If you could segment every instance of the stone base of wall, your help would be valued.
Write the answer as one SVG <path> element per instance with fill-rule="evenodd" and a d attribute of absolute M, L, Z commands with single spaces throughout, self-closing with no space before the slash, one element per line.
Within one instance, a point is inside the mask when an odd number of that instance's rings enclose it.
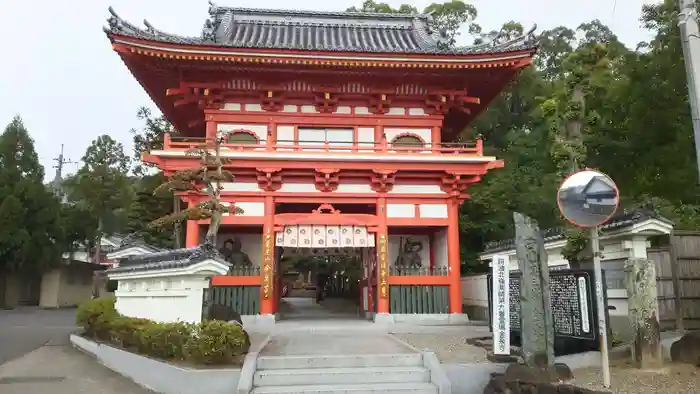
<path fill-rule="evenodd" d="M 377 313 L 374 318 L 374 322 L 380 324 L 387 324 L 406 323 L 418 325 L 463 325 L 469 323 L 469 319 L 468 315 L 463 313 L 441 314 L 399 314 Z"/>
<path fill-rule="evenodd" d="M 475 321 L 489 321 L 489 311 L 488 307 L 477 306 L 473 305 L 463 305 L 463 312 L 469 316 L 470 320 Z"/>
<path fill-rule="evenodd" d="M 237 392 L 238 385 L 241 369 L 235 368 L 207 369 L 196 369 L 184 368 L 132 353 L 107 345 L 97 343 L 77 335 L 70 335 L 70 341 L 74 347 L 96 358 L 101 364 L 140 385 L 155 392 L 165 394 L 197 394 L 201 393 L 222 394 L 229 394 Z"/>

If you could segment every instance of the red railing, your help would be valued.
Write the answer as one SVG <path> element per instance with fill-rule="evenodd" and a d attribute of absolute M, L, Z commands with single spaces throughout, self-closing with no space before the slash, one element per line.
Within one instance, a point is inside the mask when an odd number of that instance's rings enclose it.
<path fill-rule="evenodd" d="M 296 141 L 279 140 L 274 143 L 263 142 L 252 144 L 244 144 L 222 143 L 221 147 L 229 150 L 238 151 L 304 152 L 309 153 L 317 152 L 324 153 L 368 153 L 373 152 L 391 154 L 454 154 L 483 155 L 483 140 L 478 140 L 465 143 L 442 143 L 436 144 L 428 143 L 412 145 L 393 145 L 385 140 L 377 143 L 362 142 L 356 143 L 343 143 L 324 141 L 307 141 L 300 143 Z M 206 143 L 206 138 L 188 137 L 173 137 L 166 133 L 164 140 L 164 150 L 188 150 L 199 147 Z"/>

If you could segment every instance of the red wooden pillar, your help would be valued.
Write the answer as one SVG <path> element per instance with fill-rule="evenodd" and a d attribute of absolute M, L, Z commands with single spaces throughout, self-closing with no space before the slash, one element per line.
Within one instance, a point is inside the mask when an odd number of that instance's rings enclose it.
<path fill-rule="evenodd" d="M 388 233 L 386 205 L 386 197 L 379 197 L 377 203 L 377 209 L 378 227 L 376 237 L 377 263 L 377 277 L 376 284 L 377 293 L 376 300 L 377 306 L 376 313 L 389 313 L 389 286 L 388 282 L 389 274 L 388 249 Z"/>
<path fill-rule="evenodd" d="M 264 201 L 265 205 L 265 216 L 262 235 L 262 250 L 261 273 L 261 292 L 260 315 L 273 314 L 275 310 L 275 277 L 274 272 L 275 250 L 274 217 L 275 213 L 274 200 L 272 196 L 266 196 Z"/>
<path fill-rule="evenodd" d="M 460 276 L 460 261 L 459 238 L 459 227 L 458 223 L 459 217 L 459 201 L 455 199 L 448 200 L 448 218 L 449 222 L 447 231 L 449 278 L 449 297 L 450 313 L 462 313 L 462 302 Z"/>
<path fill-rule="evenodd" d="M 193 220 L 188 220 L 186 226 L 186 238 L 185 247 L 189 248 L 194 247 L 200 244 L 200 227 L 197 221 Z"/>

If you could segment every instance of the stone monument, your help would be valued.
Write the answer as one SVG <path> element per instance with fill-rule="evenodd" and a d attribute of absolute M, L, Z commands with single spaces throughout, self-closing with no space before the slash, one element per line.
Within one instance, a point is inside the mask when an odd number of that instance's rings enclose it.
<path fill-rule="evenodd" d="M 520 283 L 521 315 L 521 329 L 522 351 L 525 364 L 531 367 L 546 368 L 554 364 L 554 325 L 551 310 L 551 295 L 549 287 L 549 269 L 547 263 L 547 256 L 544 246 L 544 241 L 537 222 L 527 216 L 514 212 L 516 254 L 522 277 Z"/>
<path fill-rule="evenodd" d="M 634 343 L 632 348 L 633 358 L 639 368 L 652 369 L 661 368 L 663 361 L 660 338 L 660 327 L 658 319 L 657 288 L 655 266 L 652 261 L 645 259 L 630 259 L 625 264 L 626 282 L 629 310 L 628 314 L 633 334 Z"/>

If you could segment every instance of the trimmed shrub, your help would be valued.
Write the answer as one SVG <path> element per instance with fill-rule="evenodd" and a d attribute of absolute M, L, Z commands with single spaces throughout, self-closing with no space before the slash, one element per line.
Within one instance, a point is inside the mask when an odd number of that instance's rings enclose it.
<path fill-rule="evenodd" d="M 214 364 L 230 364 L 239 361 L 241 356 L 248 352 L 250 345 L 249 341 L 246 340 L 247 334 L 240 325 L 214 320 L 209 320 L 201 323 L 197 326 L 192 336 L 185 345 L 184 350 L 184 355 L 187 360 L 197 364 L 213 365 Z"/>
<path fill-rule="evenodd" d="M 105 340 L 109 340 L 111 335 L 111 324 L 119 315 L 116 310 L 115 306 L 116 298 L 100 298 L 85 302 L 79 306 L 76 316 L 76 323 L 85 330 L 85 335 L 91 338 Z"/>
<path fill-rule="evenodd" d="M 231 364 L 238 364 L 249 349 L 250 343 L 247 333 L 236 323 L 213 320 L 204 321 L 198 324 L 191 324 L 182 322 L 168 323 L 158 323 L 148 319 L 123 316 L 116 311 L 114 298 L 102 298 L 86 302 L 79 307 L 77 314 L 77 323 L 85 329 L 85 336 L 108 342 L 119 347 L 152 357 L 167 360 L 183 360 L 196 364 L 214 365 Z"/>
<path fill-rule="evenodd" d="M 110 336 L 110 341 L 113 343 L 126 349 L 141 351 L 142 343 L 142 338 L 141 338 L 143 330 L 154 323 L 148 319 L 134 318 L 118 315 L 111 323 Z"/>
<path fill-rule="evenodd" d="M 185 345 L 192 337 L 194 330 L 193 325 L 181 322 L 173 323 L 152 323 L 142 328 L 140 332 L 140 342 L 141 346 L 139 350 L 145 354 L 164 359 L 183 359 L 183 349 Z"/>

